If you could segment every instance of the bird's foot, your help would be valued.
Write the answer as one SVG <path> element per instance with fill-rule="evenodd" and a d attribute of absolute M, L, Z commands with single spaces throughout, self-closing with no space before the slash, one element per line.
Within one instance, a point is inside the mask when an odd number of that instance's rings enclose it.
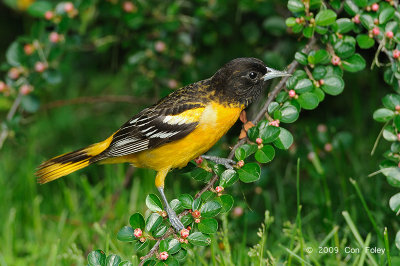
<path fill-rule="evenodd" d="M 221 158 L 216 156 L 202 155 L 201 157 L 207 160 L 213 161 L 214 163 L 223 165 L 224 166 L 228 169 L 233 169 L 233 165 L 234 167 L 236 165 L 236 161 L 232 160 L 233 159 Z"/>
<path fill-rule="evenodd" d="M 173 209 L 167 206 L 166 211 L 168 215 L 169 221 L 170 222 L 172 227 L 176 230 L 177 233 L 180 233 L 182 229 L 185 229 L 183 223 L 182 223 Z"/>

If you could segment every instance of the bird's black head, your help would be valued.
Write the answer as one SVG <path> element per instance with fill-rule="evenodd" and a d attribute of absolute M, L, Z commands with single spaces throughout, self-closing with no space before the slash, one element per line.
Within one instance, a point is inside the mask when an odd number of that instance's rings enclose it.
<path fill-rule="evenodd" d="M 238 104 L 247 106 L 259 96 L 263 87 L 264 87 L 267 80 L 277 77 L 290 75 L 285 72 L 278 71 L 267 67 L 261 60 L 254 58 L 238 58 L 229 62 L 216 72 L 211 79 L 212 86 L 216 91 L 216 96 L 224 102 L 231 103 L 233 102 Z"/>

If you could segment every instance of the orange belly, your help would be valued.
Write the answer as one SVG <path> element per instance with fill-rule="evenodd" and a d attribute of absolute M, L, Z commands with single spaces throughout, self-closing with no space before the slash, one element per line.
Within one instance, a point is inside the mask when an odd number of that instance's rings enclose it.
<path fill-rule="evenodd" d="M 173 168 L 180 168 L 186 166 L 189 161 L 203 154 L 211 148 L 233 125 L 238 119 L 243 107 L 227 107 L 214 103 L 207 106 L 204 110 L 200 119 L 200 123 L 196 129 L 184 138 L 163 145 L 154 149 L 148 150 L 130 155 L 124 156 L 124 160 L 130 162 L 137 167 L 150 168 L 158 171 Z"/>

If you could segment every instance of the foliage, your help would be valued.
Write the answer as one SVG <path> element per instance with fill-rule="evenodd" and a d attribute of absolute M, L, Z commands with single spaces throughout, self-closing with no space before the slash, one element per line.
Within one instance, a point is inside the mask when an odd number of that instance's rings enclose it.
<path fill-rule="evenodd" d="M 285 156 L 283 151 L 295 152 L 297 135 L 293 136 L 289 124 L 300 121 L 300 110 L 315 110 L 327 97 L 341 95 L 346 87 L 344 72 L 356 73 L 365 70 L 367 63 L 359 49 L 369 49 L 374 55 L 372 66 L 385 66 L 384 81 L 396 91 L 382 98 L 383 107 L 372 113 L 376 121 L 385 123 L 380 136 L 392 143 L 378 172 L 386 176 L 389 185 L 398 188 L 400 183 L 400 142 L 399 50 L 400 33 L 398 29 L 399 17 L 397 2 L 389 1 L 332 0 L 328 3 L 320 0 L 289 0 L 286 7 L 292 14 L 287 14 L 286 25 L 291 33 L 307 41 L 308 45 L 286 45 L 282 51 L 257 46 L 261 42 L 272 42 L 286 33 L 283 16 L 272 16 L 274 10 L 272 2 L 238 1 L 238 11 L 243 18 L 238 22 L 231 15 L 237 7 L 223 1 L 191 3 L 169 2 L 157 3 L 157 7 L 150 1 L 86 1 L 71 2 L 35 1 L 25 10 L 34 20 L 28 35 L 20 36 L 8 47 L 2 68 L 6 73 L 4 81 L 0 83 L 0 111 L 6 112 L 0 137 L 0 147 L 7 138 L 18 140 L 24 129 L 24 119 L 40 112 L 41 102 L 45 102 L 69 81 L 69 75 L 80 75 L 75 69 L 81 70 L 81 85 L 87 83 L 86 76 L 90 77 L 99 71 L 95 64 L 107 66 L 109 54 L 118 52 L 113 58 L 113 70 L 124 75 L 119 83 L 108 82 L 120 89 L 129 86 L 129 95 L 158 98 L 170 92 L 162 87 L 173 89 L 211 73 L 219 66 L 224 54 L 248 54 L 258 47 L 257 53 L 271 66 L 282 68 L 287 60 L 279 54 L 289 54 L 296 60 L 287 67 L 292 76 L 274 87 L 263 108 L 258 106 L 253 111 L 255 125 L 249 128 L 245 137 L 238 141 L 228 157 L 235 157 L 238 162 L 233 170 L 205 161 L 198 161 L 173 174 L 191 176 L 197 183 L 204 182 L 206 186 L 193 197 L 189 191 L 173 194 L 174 198 L 170 203 L 191 232 L 187 238 L 174 234 L 165 215 L 160 199 L 154 194 L 147 194 L 145 202 L 148 209 L 144 216 L 138 211 L 129 217 L 129 226 L 123 226 L 115 236 L 120 242 L 132 242 L 135 254 L 145 254 L 145 265 L 163 264 L 174 265 L 191 260 L 193 247 L 211 245 L 211 251 L 216 252 L 213 246 L 218 241 L 223 244 L 218 258 L 231 263 L 227 217 L 236 203 L 237 196 L 228 194 L 249 183 L 261 184 L 266 164 L 271 165 Z M 343 250 L 344 244 L 338 242 L 338 229 L 333 214 L 325 164 L 321 163 L 318 145 L 327 153 L 338 149 L 334 164 L 339 165 L 340 149 L 346 150 L 351 138 L 346 132 L 337 132 L 330 138 L 327 127 L 320 126 L 317 133 L 307 131 L 308 158 L 307 173 L 322 185 L 324 214 L 331 223 L 324 239 L 319 244 L 315 238 L 308 241 L 307 246 L 316 249 L 329 243 Z M 263 258 L 267 240 L 266 234 L 273 220 L 267 211 L 258 235 L 260 240 L 248 253 L 250 262 L 258 264 L 281 260 L 291 264 L 293 259 L 306 264 L 327 259 L 307 252 L 305 239 L 302 233 L 299 175 L 301 170 L 297 167 L 297 209 L 296 224 L 286 223 L 282 236 L 285 247 L 281 246 L 284 254 L 266 252 L 268 259 Z M 88 253 L 88 265 L 131 265 L 136 259 L 122 261 L 120 256 L 97 250 Z M 353 179 L 352 184 L 375 231 L 378 244 L 389 248 L 387 231 L 379 228 L 357 183 Z M 352 245 L 367 247 L 371 240 L 371 233 L 363 241 L 348 211 L 342 211 L 347 230 L 342 238 L 353 236 Z M 352 258 L 353 262 L 377 264 L 377 256 L 361 253 Z M 398 193 L 390 198 L 389 207 L 397 214 L 400 209 L 400 198 Z M 385 258 L 378 258 L 381 263 L 399 260 L 396 256 L 391 256 L 388 249 Z M 82 183 L 85 191 L 93 190 L 89 183 Z M 384 64 L 380 62 L 382 52 L 389 61 Z M 246 43 L 246 49 L 234 41 L 240 39 Z M 400 232 L 393 243 L 400 247 Z M 87 192 L 92 201 L 97 191 Z M 73 91 L 66 94 L 76 98 L 77 92 Z M 196 66 L 202 71 L 197 72 L 189 71 Z M 96 88 L 91 93 L 98 94 L 102 89 Z M 229 37 L 236 34 L 241 35 L 236 40 Z M 338 260 L 347 261 L 344 254 Z M 261 19 L 264 30 L 258 27 Z M 242 230 L 237 222 L 235 230 Z M 114 73 L 102 73 L 108 77 Z M 228 39 L 230 46 L 223 43 Z M 248 19 L 253 14 L 256 18 Z"/>

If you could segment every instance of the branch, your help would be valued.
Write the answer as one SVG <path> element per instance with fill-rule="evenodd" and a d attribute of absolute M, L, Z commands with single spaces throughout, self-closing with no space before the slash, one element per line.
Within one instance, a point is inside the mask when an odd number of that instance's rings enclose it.
<path fill-rule="evenodd" d="M 267 112 L 268 108 L 270 104 L 276 97 L 280 91 L 284 88 L 287 81 L 289 77 L 285 77 L 281 79 L 281 80 L 269 94 L 267 100 L 264 105 L 256 115 L 252 122 L 256 124 L 261 121 Z M 171 226 L 162 238 L 156 240 L 157 241 L 151 250 L 144 256 L 139 259 L 141 259 L 140 266 L 144 264 L 145 260 L 151 257 L 158 252 L 158 248 L 161 241 L 176 233 Z M 219 178 L 215 173 L 210 181 L 195 195 L 195 199 L 199 198 L 205 192 L 211 189 Z M 233 159 L 236 149 L 246 142 L 247 137 L 239 140 L 233 147 L 230 153 L 227 158 L 229 159 Z M 316 42 L 316 38 L 312 37 L 309 41 L 305 47 L 303 48 L 302 52 L 307 53 L 311 50 L 311 48 Z M 291 74 L 295 71 L 299 64 L 295 59 L 287 68 L 287 72 Z M 190 211 L 186 210 L 181 213 L 177 216 L 180 218 L 188 214 Z"/>
<path fill-rule="evenodd" d="M 21 99 L 22 95 L 20 94 L 19 93 L 16 99 L 15 99 L 13 104 L 10 109 L 6 117 L 6 121 L 11 121 L 15 114 L 21 102 Z M 3 145 L 5 140 L 7 139 L 9 131 L 7 126 L 4 122 L 2 125 L 2 129 L 0 135 L 0 149 L 1 149 Z"/>

